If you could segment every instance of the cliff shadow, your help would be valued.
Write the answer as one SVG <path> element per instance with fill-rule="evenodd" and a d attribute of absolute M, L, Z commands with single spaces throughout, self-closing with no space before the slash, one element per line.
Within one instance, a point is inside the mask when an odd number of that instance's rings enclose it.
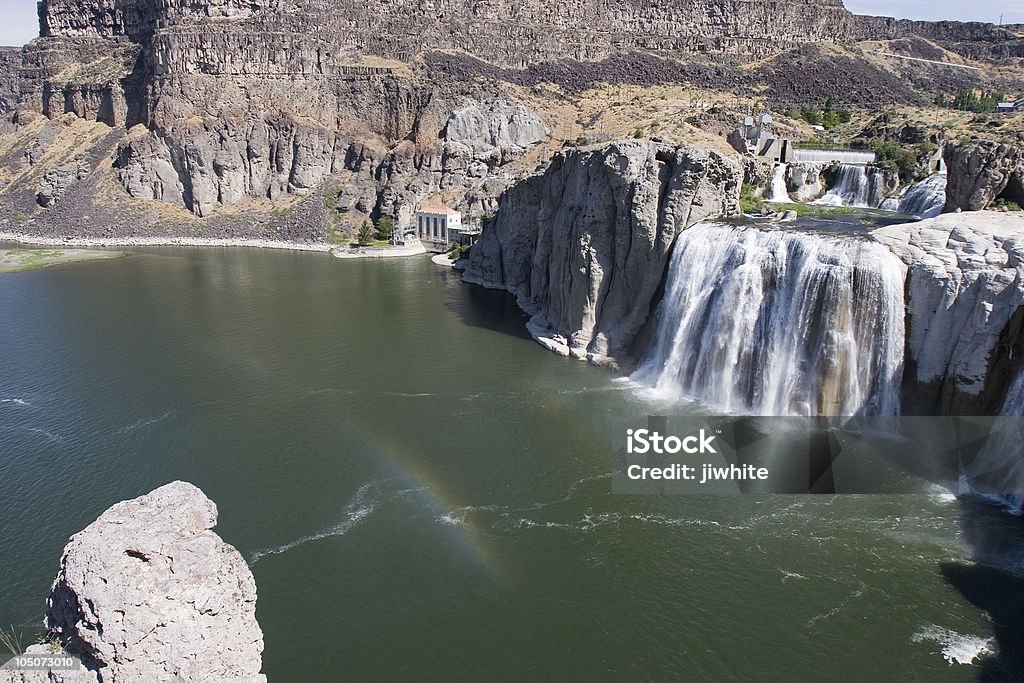
<path fill-rule="evenodd" d="M 459 274 L 456 286 L 450 289 L 444 305 L 458 316 L 464 324 L 506 334 L 513 337 L 533 341 L 525 325 L 530 318 L 517 304 L 514 296 L 507 291 L 487 288 L 463 282 Z"/>
<path fill-rule="evenodd" d="M 964 538 L 976 563 L 945 562 L 939 567 L 944 580 L 973 605 L 988 614 L 992 626 L 996 652 L 975 662 L 979 669 L 977 680 L 987 683 L 1024 681 L 1024 519 L 1010 514 L 998 506 L 975 498 L 961 498 L 960 503 L 960 523 Z"/>

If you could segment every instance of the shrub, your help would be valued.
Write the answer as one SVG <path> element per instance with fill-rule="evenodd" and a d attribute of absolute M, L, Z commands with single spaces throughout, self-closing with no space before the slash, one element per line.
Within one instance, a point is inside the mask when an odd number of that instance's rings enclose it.
<path fill-rule="evenodd" d="M 372 225 L 369 220 L 364 220 L 359 229 L 357 236 L 357 240 L 359 244 L 364 245 L 368 244 L 373 240 L 374 230 Z"/>
<path fill-rule="evenodd" d="M 754 185 L 745 183 L 742 187 L 739 199 L 740 209 L 743 213 L 755 213 L 761 211 L 763 204 L 762 198 L 757 195 L 757 189 Z"/>

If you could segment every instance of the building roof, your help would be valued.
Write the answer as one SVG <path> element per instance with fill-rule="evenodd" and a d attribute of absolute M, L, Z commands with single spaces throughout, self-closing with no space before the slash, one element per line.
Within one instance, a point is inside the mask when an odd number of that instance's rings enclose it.
<path fill-rule="evenodd" d="M 437 203 L 420 208 L 416 213 L 439 214 L 448 215 L 461 213 L 451 208 Z"/>

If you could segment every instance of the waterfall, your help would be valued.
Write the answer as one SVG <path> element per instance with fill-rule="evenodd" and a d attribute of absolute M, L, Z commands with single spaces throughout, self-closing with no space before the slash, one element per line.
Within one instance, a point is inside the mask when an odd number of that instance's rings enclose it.
<path fill-rule="evenodd" d="M 726 411 L 764 415 L 893 415 L 899 413 L 899 384 L 902 372 L 904 339 L 904 265 L 886 247 L 869 240 L 702 223 L 679 235 L 670 262 L 665 294 L 657 312 L 655 338 L 632 379 L 663 394 L 694 399 Z"/>
<path fill-rule="evenodd" d="M 876 208 L 880 206 L 883 200 L 884 192 L 884 179 L 883 174 L 869 169 L 865 166 L 852 164 L 841 164 L 837 171 L 836 183 L 825 195 L 813 203 L 822 205 Z"/>
<path fill-rule="evenodd" d="M 968 485 L 968 489 L 1004 506 L 1016 514 L 1024 514 L 1024 460 L 1021 456 L 1024 429 L 1024 372 L 1020 372 L 1008 389 L 994 426 L 994 432 L 984 446 L 975 456 L 971 464 L 962 474 Z"/>
<path fill-rule="evenodd" d="M 897 202 L 890 198 L 884 201 L 881 208 L 917 217 L 922 219 L 934 217 L 941 214 L 946 200 L 946 173 L 936 173 L 917 183 L 911 185 L 902 193 Z"/>
<path fill-rule="evenodd" d="M 787 176 L 788 164 L 782 163 L 775 165 L 771 184 L 767 201 L 772 202 L 779 202 L 783 203 L 791 201 L 788 191 L 786 177 Z"/>

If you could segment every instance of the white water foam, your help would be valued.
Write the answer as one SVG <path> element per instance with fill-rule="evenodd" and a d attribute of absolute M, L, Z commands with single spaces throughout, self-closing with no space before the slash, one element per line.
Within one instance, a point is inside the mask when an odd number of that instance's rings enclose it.
<path fill-rule="evenodd" d="M 167 412 L 160 416 L 142 419 L 123 427 L 115 432 L 117 434 L 124 435 L 145 427 L 161 423 L 166 420 L 171 416 L 172 412 Z"/>
<path fill-rule="evenodd" d="M 341 520 L 336 524 L 332 526 L 282 545 L 255 551 L 251 554 L 249 564 L 252 565 L 267 555 L 283 553 L 305 543 L 331 537 L 344 535 L 361 523 L 376 509 L 378 502 L 370 494 L 371 490 L 377 487 L 382 482 L 376 481 L 370 481 L 363 484 L 356 492 L 351 500 L 347 503 Z"/>
<path fill-rule="evenodd" d="M 957 497 L 955 493 L 951 489 L 939 484 L 932 484 L 927 489 L 927 494 L 929 498 L 933 503 L 945 505 L 955 502 Z"/>
<path fill-rule="evenodd" d="M 777 164 L 774 168 L 772 181 L 769 190 L 767 201 L 779 203 L 785 203 L 791 201 L 788 191 L 786 179 L 788 164 Z"/>
<path fill-rule="evenodd" d="M 7 404 L 21 406 L 31 406 L 32 404 L 25 400 L 20 398 L 6 398 L 4 399 L 0 399 L 0 404 Z"/>
<path fill-rule="evenodd" d="M 27 431 L 44 436 L 50 443 L 62 443 L 64 440 L 62 436 L 44 429 L 38 428 L 30 428 L 26 428 Z"/>
<path fill-rule="evenodd" d="M 994 639 L 962 634 L 955 631 L 931 624 L 917 631 L 910 640 L 915 643 L 930 641 L 939 645 L 941 654 L 950 665 L 955 664 L 968 665 L 983 656 L 994 652 Z"/>

